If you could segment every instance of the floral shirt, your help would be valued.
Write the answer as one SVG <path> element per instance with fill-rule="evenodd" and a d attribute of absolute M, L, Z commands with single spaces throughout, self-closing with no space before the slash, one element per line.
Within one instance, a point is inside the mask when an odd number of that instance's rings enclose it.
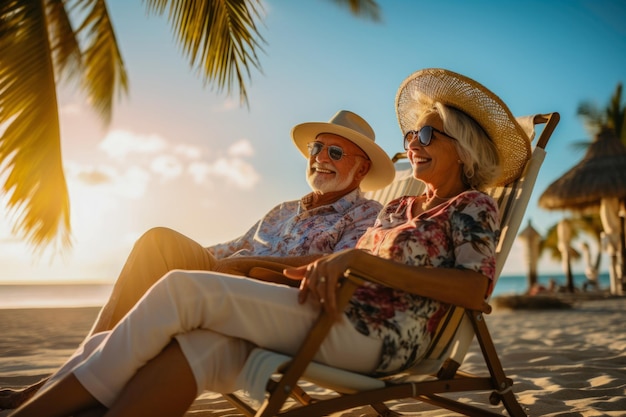
<path fill-rule="evenodd" d="M 416 196 L 403 197 L 388 203 L 380 213 L 374 226 L 368 230 L 356 246 L 381 257 L 410 265 L 432 267 L 470 269 L 481 273 L 493 280 L 495 272 L 495 250 L 499 234 L 499 217 L 497 207 L 492 198 L 477 191 L 470 190 L 415 217 L 411 213 Z M 357 289 L 346 310 L 348 318 L 359 332 L 383 340 L 383 348 L 381 360 L 375 374 L 383 375 L 404 370 L 418 362 L 425 353 L 432 334 L 449 305 L 437 301 L 370 283 Z"/>
<path fill-rule="evenodd" d="M 277 205 L 240 237 L 231 241 L 214 245 L 208 248 L 218 259 L 233 256 L 299 256 L 313 254 L 324 254 L 355 247 L 358 240 L 367 229 L 372 226 L 382 206 L 379 202 L 366 198 L 360 190 L 356 189 L 334 203 L 307 210 L 305 207 L 307 195 L 301 200 L 285 202 Z"/>

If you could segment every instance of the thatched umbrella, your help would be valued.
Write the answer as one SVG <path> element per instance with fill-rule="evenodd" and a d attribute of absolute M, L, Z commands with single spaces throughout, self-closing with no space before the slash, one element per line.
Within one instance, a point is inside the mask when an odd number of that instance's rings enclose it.
<path fill-rule="evenodd" d="M 604 228 L 606 233 L 618 232 L 621 243 L 622 264 L 626 254 L 626 248 L 624 234 L 624 206 L 626 202 L 626 148 L 617 137 L 613 129 L 605 128 L 596 136 L 595 141 L 591 144 L 582 160 L 547 188 L 540 197 L 538 203 L 540 207 L 551 210 L 568 210 L 580 212 L 599 212 L 601 207 L 612 206 L 614 211 L 620 210 L 621 221 L 619 226 L 604 224 Z M 619 209 L 615 207 L 614 201 L 618 202 Z M 616 211 L 613 216 L 607 216 L 617 218 L 618 214 Z"/>

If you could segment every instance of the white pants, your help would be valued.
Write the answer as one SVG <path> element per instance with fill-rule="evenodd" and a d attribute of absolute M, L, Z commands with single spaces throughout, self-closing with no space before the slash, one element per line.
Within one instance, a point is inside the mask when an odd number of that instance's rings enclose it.
<path fill-rule="evenodd" d="M 175 336 L 194 373 L 199 393 L 205 390 L 217 392 L 231 392 L 237 389 L 235 381 L 253 345 L 294 355 L 320 311 L 312 302 L 299 305 L 295 288 L 212 272 L 184 271 L 177 270 L 169 273 L 156 283 L 121 322 L 107 335 L 86 360 L 74 368 L 74 373 L 84 387 L 105 406 L 111 406 L 126 384 L 142 366 L 157 355 Z M 315 358 L 319 362 L 361 373 L 371 373 L 378 365 L 382 344 L 380 340 L 362 335 L 344 318 L 334 325 Z"/>

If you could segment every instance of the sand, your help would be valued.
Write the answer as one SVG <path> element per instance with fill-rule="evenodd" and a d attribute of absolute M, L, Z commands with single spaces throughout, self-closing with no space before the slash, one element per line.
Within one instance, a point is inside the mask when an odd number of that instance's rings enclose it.
<path fill-rule="evenodd" d="M 514 390 L 520 402 L 530 416 L 626 416 L 626 297 L 578 301 L 571 310 L 510 310 L 498 308 L 486 319 L 507 375 L 515 381 Z M 76 308 L 72 309 L 30 309 L 0 310 L 0 387 L 19 387 L 36 381 L 53 371 L 74 349 L 88 330 L 97 313 L 96 308 Z M 186 416 L 239 416 L 237 410 L 219 395 L 206 393 L 196 401 Z M 417 413 L 421 416 L 452 416 L 456 414 L 421 404 L 404 402 L 396 405 L 398 409 Z M 473 345 L 462 368 L 470 372 L 485 373 L 477 345 Z M 367 408 L 358 408 L 337 415 L 360 417 L 375 415 Z M 468 394 L 463 397 L 468 401 L 474 401 L 482 397 Z M 6 416 L 9 411 L 1 411 L 0 416 Z"/>

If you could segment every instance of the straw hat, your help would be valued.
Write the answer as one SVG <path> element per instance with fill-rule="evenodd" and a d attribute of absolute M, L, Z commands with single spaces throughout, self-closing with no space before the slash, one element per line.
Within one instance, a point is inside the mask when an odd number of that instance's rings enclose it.
<path fill-rule="evenodd" d="M 420 93 L 430 97 L 434 100 L 455 108 L 467 114 L 479 124 L 495 144 L 499 154 L 501 173 L 494 185 L 507 184 L 520 176 L 531 154 L 530 140 L 502 100 L 488 89 L 475 81 L 464 76 L 448 70 L 431 68 L 418 71 L 409 76 L 401 85 L 396 96 L 396 107 L 397 117 L 403 134 L 416 127 L 417 117 L 411 109 L 415 99 L 415 93 Z"/>
<path fill-rule="evenodd" d="M 346 110 L 340 110 L 327 122 L 309 122 L 296 125 L 291 131 L 291 138 L 301 153 L 307 158 L 309 157 L 307 145 L 315 139 L 320 133 L 332 133 L 343 137 L 351 141 L 366 153 L 371 162 L 371 167 L 359 186 L 365 191 L 372 191 L 383 187 L 391 183 L 395 176 L 395 167 L 385 151 L 375 143 L 375 133 L 369 124 L 362 118 L 356 114 Z"/>

